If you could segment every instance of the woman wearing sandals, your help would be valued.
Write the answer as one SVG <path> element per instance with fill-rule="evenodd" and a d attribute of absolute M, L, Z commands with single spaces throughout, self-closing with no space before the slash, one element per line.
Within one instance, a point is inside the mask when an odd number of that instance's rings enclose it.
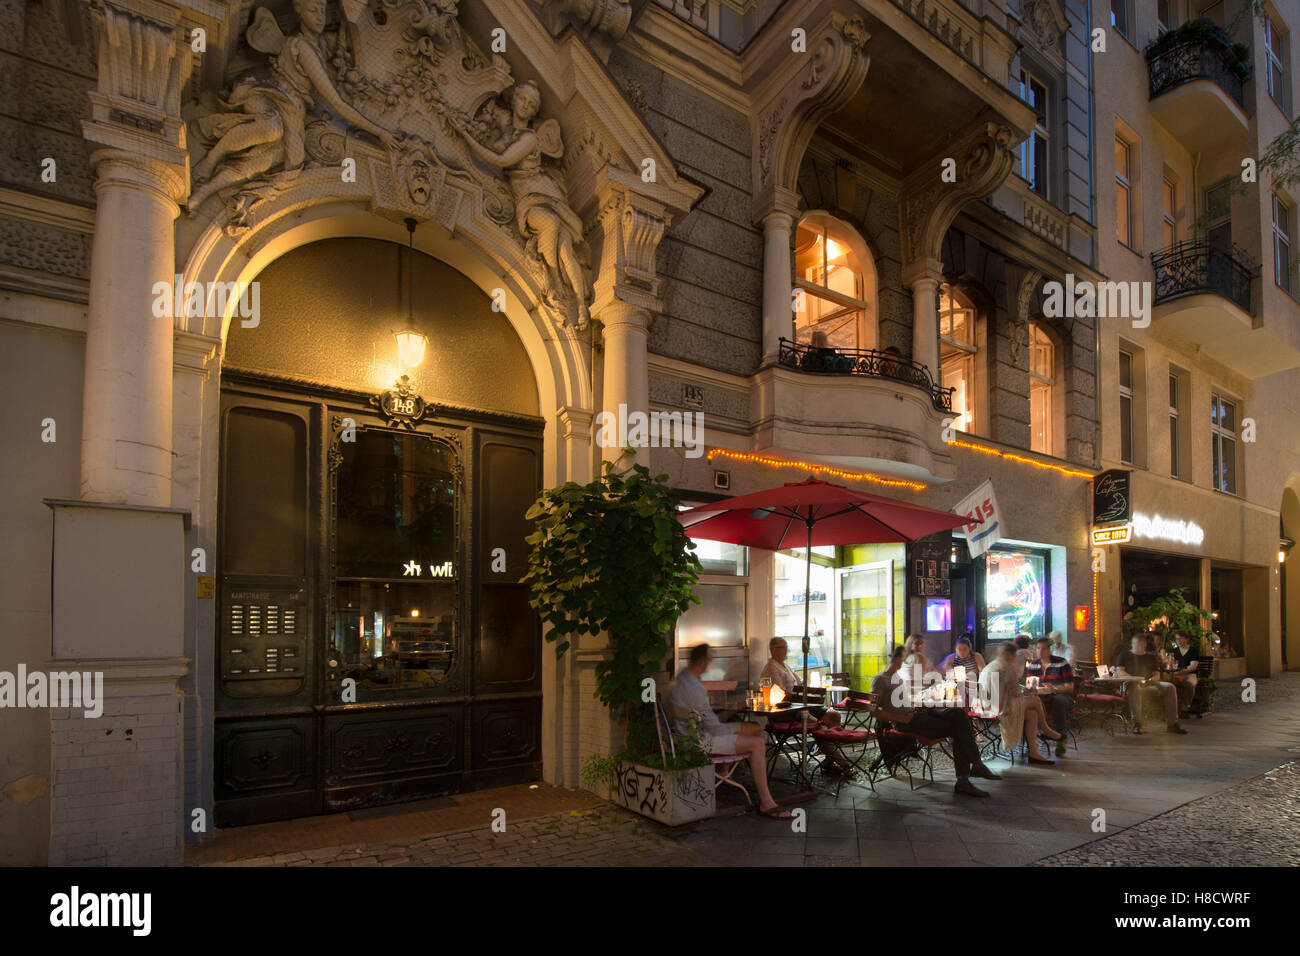
<path fill-rule="evenodd" d="M 1035 742 L 1041 729 L 1042 735 L 1052 741 L 1062 740 L 1063 736 L 1048 725 L 1042 701 L 1036 697 L 1025 697 L 1020 686 L 1016 644 L 1007 642 L 1000 645 L 997 656 L 981 673 L 979 679 L 980 692 L 987 708 L 998 713 L 1003 745 L 1008 753 L 1015 754 L 1024 733 L 1031 744 Z M 1030 745 L 1028 763 L 1040 765 L 1054 765 L 1055 761 L 1038 756 L 1036 746 Z"/>
<path fill-rule="evenodd" d="M 691 720 L 697 719 L 700 744 L 705 754 L 746 754 L 760 800 L 759 811 L 762 815 L 782 819 L 792 819 L 792 813 L 780 807 L 773 798 L 767 783 L 766 766 L 766 748 L 760 725 L 750 722 L 723 724 L 715 715 L 700 679 L 713 660 L 708 644 L 701 643 L 691 649 L 687 668 L 678 677 L 669 697 L 676 732 L 684 736 L 692 732 Z"/>

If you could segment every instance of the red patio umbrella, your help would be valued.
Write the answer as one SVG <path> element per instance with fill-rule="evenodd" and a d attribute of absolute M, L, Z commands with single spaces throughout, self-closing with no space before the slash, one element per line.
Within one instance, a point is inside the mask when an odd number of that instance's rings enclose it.
<path fill-rule="evenodd" d="M 815 546 L 913 541 L 967 523 L 964 517 L 810 478 L 804 481 L 707 504 L 680 513 L 678 517 L 690 537 L 774 550 L 806 547 L 805 622 L 803 641 L 803 686 L 807 688 L 808 674 L 811 549 Z M 805 775 L 807 728 L 805 720 L 801 751 L 801 776 Z"/>

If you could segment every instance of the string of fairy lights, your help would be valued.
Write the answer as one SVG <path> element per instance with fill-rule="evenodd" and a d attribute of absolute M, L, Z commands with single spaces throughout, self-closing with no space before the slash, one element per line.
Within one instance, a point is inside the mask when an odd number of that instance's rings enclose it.
<path fill-rule="evenodd" d="M 928 486 L 923 483 L 866 472 L 833 467 L 810 461 L 787 459 L 745 452 L 717 448 L 708 450 L 707 461 L 711 464 L 717 459 L 756 464 L 776 469 L 796 469 L 820 476 L 834 477 L 844 480 L 865 482 L 885 487 L 906 489 L 915 492 L 924 491 Z M 951 439 L 947 444 L 1041 470 L 1052 471 L 1068 477 L 1092 480 L 1093 473 L 1039 460 L 1013 452 L 958 439 Z M 1101 607 L 1098 599 L 1099 573 L 1094 567 L 1092 574 L 1092 611 L 1094 646 L 1094 663 L 1101 664 Z"/>

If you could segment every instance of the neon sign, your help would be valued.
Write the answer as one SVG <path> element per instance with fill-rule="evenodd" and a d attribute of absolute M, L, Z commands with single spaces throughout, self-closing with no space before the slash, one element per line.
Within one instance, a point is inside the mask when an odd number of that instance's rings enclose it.
<path fill-rule="evenodd" d="M 1203 528 L 1194 522 L 1163 518 L 1159 515 L 1151 516 L 1135 513 L 1132 517 L 1133 534 L 1138 537 L 1166 540 L 1186 545 L 1199 545 L 1203 542 L 1205 533 Z"/>

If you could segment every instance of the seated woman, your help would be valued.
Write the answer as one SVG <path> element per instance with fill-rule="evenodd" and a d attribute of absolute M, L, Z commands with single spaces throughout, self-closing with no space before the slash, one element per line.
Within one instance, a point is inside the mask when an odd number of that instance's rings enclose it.
<path fill-rule="evenodd" d="M 953 668 L 960 666 L 964 668 L 967 688 L 972 688 L 976 683 L 980 674 L 987 665 L 982 655 L 973 651 L 973 635 L 967 632 L 958 639 L 954 647 L 954 652 L 946 657 L 939 665 L 938 672 L 946 677 Z M 970 700 L 974 694 L 968 689 L 963 699 Z"/>
<path fill-rule="evenodd" d="M 1040 731 L 1045 738 L 1054 741 L 1062 740 L 1063 736 L 1048 725 L 1042 701 L 1034 697 L 1025 697 L 1019 682 L 1020 670 L 1017 663 L 1017 648 L 1013 642 L 1000 644 L 997 657 L 981 672 L 979 680 L 980 694 L 985 709 L 998 715 L 1003 745 L 1007 752 L 1014 754 L 1024 734 L 1031 744 L 1028 759 L 1031 764 L 1054 765 L 1056 761 L 1039 757 L 1035 742 Z"/>
<path fill-rule="evenodd" d="M 712 662 L 709 645 L 702 643 L 691 649 L 687 668 L 679 675 L 668 698 L 676 734 L 685 736 L 694 732 L 692 721 L 698 721 L 698 731 L 701 748 L 705 754 L 742 754 L 748 757 L 750 768 L 760 799 L 759 812 L 766 816 L 784 819 L 792 819 L 792 813 L 781 808 L 773 798 L 767 783 L 766 764 L 766 746 L 760 726 L 755 723 L 722 724 L 714 713 L 700 678 Z"/>

